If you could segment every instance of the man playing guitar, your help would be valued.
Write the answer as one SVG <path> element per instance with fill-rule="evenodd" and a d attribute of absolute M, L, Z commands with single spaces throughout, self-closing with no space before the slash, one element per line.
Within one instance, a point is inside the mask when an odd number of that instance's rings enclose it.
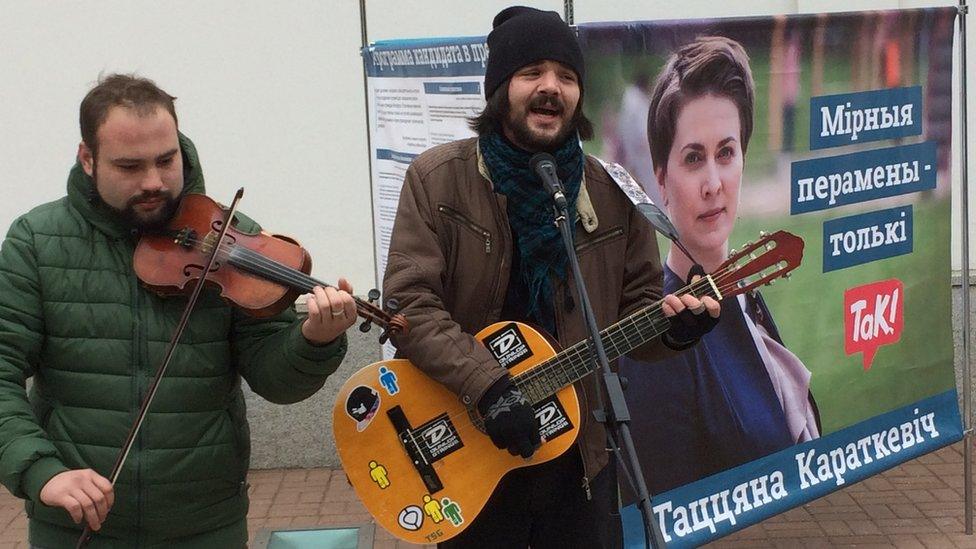
<path fill-rule="evenodd" d="M 559 175 L 565 185 L 581 272 L 591 293 L 595 317 L 601 329 L 661 299 L 662 269 L 654 234 L 596 158 L 584 156 L 579 140 L 592 137 L 592 125 L 582 112 L 583 57 L 573 32 L 555 13 L 514 6 L 496 15 L 488 42 L 490 51 L 485 80 L 486 108 L 470 124 L 479 137 L 443 144 L 418 156 L 407 171 L 393 232 L 384 282 L 384 296 L 397 300 L 412 329 L 394 338 L 398 352 L 483 417 L 485 430 L 496 447 L 528 459 L 541 443 L 538 421 L 530 402 L 511 380 L 509 370 L 519 358 L 503 354 L 514 342 L 486 346 L 471 334 L 500 319 L 526 322 L 540 327 L 565 346 L 587 337 L 548 195 L 528 165 L 533 153 L 547 151 L 556 158 Z M 611 547 L 621 544 L 616 481 L 606 450 L 606 431 L 586 409 L 598 389 L 593 375 L 576 383 L 581 402 L 581 425 L 574 449 L 546 463 L 516 470 L 505 476 L 475 521 L 442 547 Z M 716 324 L 721 308 L 715 299 L 667 295 L 661 307 L 671 323 L 668 332 L 630 353 L 640 359 L 658 358 L 689 347 Z"/>

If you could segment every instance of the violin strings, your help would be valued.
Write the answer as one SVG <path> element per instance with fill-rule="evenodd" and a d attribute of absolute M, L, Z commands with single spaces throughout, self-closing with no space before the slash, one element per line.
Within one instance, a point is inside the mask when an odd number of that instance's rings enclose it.
<path fill-rule="evenodd" d="M 270 273 L 277 282 L 283 282 L 291 285 L 297 289 L 309 292 L 316 285 L 327 287 L 335 287 L 320 281 L 298 270 L 266 257 L 245 247 L 228 242 L 221 242 L 220 251 L 232 264 L 236 264 L 257 274 Z M 360 297 L 353 296 L 359 314 L 369 319 L 384 324 L 388 322 L 386 313 L 372 304 L 364 301 Z M 185 240 L 193 246 L 206 244 L 205 239 L 193 238 L 188 238 Z M 233 257 L 234 252 L 238 253 L 237 257 Z"/>

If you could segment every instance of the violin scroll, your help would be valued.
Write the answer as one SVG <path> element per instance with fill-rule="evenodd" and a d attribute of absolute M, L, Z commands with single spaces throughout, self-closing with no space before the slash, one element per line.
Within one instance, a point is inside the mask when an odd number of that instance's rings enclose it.
<path fill-rule="evenodd" d="M 365 319 L 358 328 L 362 332 L 369 332 L 374 322 L 384 327 L 379 339 L 380 344 L 386 343 L 390 336 L 408 332 L 409 326 L 404 315 L 396 312 L 399 307 L 395 299 L 386 300 L 386 312 L 377 305 L 381 294 L 376 288 L 369 290 L 366 300 L 354 297 L 357 307 L 357 312 L 359 316 Z"/>

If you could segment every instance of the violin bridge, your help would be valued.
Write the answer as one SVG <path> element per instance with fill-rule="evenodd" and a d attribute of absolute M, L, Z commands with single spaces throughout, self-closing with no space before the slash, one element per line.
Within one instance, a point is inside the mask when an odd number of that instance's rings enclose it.
<path fill-rule="evenodd" d="M 218 234 L 211 231 L 207 235 L 202 241 L 201 250 L 203 254 L 209 254 L 212 250 L 216 240 L 218 236 Z"/>

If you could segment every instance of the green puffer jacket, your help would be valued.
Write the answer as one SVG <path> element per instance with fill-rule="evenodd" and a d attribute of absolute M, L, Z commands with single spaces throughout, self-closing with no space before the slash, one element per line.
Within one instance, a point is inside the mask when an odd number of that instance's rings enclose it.
<path fill-rule="evenodd" d="M 31 543 L 44 548 L 73 547 L 81 530 L 63 509 L 49 507 L 39 502 L 40 488 L 57 472 L 90 467 L 107 477 L 186 303 L 186 298 L 162 298 L 140 286 L 131 266 L 136 237 L 90 200 L 93 182 L 76 163 L 69 176 L 67 197 L 38 207 L 15 221 L 0 249 L 0 480 L 14 495 L 27 499 Z M 246 543 L 246 478 L 250 449 L 241 378 L 259 395 L 276 403 L 295 403 L 315 393 L 339 364 L 347 349 L 344 335 L 328 346 L 314 347 L 302 337 L 293 307 L 273 319 L 255 320 L 240 314 L 209 290 L 203 292 L 115 488 L 115 505 L 90 547 L 243 547 Z M 187 191 L 203 193 L 203 177 L 193 143 L 180 135 Z M 255 224 L 241 217 L 238 227 L 256 229 Z M 25 392 L 25 380 L 34 376 L 29 400 Z"/>

